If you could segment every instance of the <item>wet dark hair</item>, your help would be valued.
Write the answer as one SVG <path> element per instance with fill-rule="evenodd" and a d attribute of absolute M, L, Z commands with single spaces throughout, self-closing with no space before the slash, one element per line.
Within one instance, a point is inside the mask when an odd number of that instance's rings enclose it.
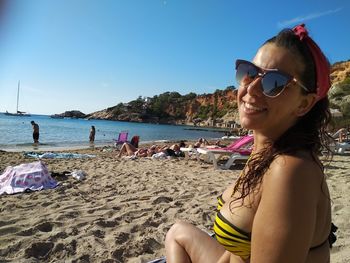
<path fill-rule="evenodd" d="M 328 97 L 319 100 L 308 113 L 303 116 L 291 127 L 275 141 L 267 143 L 263 150 L 251 156 L 246 167 L 237 181 L 232 195 L 237 192 L 241 195 L 234 200 L 241 199 L 243 205 L 243 199 L 259 187 L 263 176 L 270 166 L 272 162 L 277 156 L 282 154 L 296 156 L 299 151 L 309 152 L 316 162 L 323 168 L 322 164 L 317 160 L 317 156 L 321 151 L 326 150 L 328 158 L 332 156 L 329 146 L 331 139 L 326 130 L 331 118 Z M 288 49 L 304 66 L 300 71 L 300 80 L 312 93 L 316 93 L 316 70 L 314 61 L 311 53 L 307 45 L 296 36 L 291 29 L 286 29 L 281 31 L 278 35 L 268 40 L 262 45 L 271 44 Z M 307 91 L 301 90 L 305 93 Z"/>

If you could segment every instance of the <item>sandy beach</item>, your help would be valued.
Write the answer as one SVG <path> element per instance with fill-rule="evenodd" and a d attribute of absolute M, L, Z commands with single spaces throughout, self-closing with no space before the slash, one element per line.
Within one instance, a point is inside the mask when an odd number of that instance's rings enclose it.
<path fill-rule="evenodd" d="M 71 152 L 95 154 L 96 158 L 82 159 L 47 159 L 43 160 L 60 185 L 56 189 L 0 196 L 0 262 L 65 262 L 146 262 L 164 255 L 164 239 L 167 231 L 177 219 L 186 220 L 210 232 L 215 214 L 216 198 L 240 173 L 243 165 L 238 165 L 229 171 L 214 170 L 212 165 L 194 160 L 181 158 L 166 160 L 154 160 L 146 158 L 140 158 L 133 160 L 116 157 L 117 152 L 107 148 L 98 148 L 94 149 L 78 150 Z M 326 173 L 332 200 L 333 221 L 339 228 L 337 233 L 338 239 L 331 253 L 331 263 L 350 262 L 349 224 L 350 212 L 350 181 L 349 172 L 350 168 L 349 155 L 337 155 L 327 167 Z M 36 161 L 32 158 L 24 157 L 23 153 L 0 152 L 0 174 L 6 167 Z M 80 181 L 64 173 L 76 169 L 84 171 L 87 175 L 85 180 Z"/>

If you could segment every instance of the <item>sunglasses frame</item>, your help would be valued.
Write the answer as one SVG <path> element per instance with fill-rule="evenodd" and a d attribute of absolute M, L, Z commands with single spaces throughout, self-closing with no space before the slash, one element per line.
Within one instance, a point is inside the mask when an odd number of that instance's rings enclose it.
<path fill-rule="evenodd" d="M 252 82 L 257 78 L 261 78 L 262 80 L 267 73 L 272 72 L 278 73 L 288 78 L 288 82 L 287 82 L 279 93 L 275 95 L 270 95 L 266 94 L 263 88 L 262 89 L 263 94 L 268 97 L 273 98 L 274 98 L 280 95 L 291 82 L 295 83 L 307 92 L 310 93 L 310 90 L 307 88 L 302 84 L 294 77 L 289 74 L 282 71 L 278 69 L 265 69 L 260 67 L 249 61 L 238 59 L 236 61 L 236 65 L 235 70 L 236 68 L 236 75 L 239 64 L 247 64 L 252 66 L 257 69 L 257 74 L 252 81 Z M 240 83 L 237 84 L 241 85 Z"/>

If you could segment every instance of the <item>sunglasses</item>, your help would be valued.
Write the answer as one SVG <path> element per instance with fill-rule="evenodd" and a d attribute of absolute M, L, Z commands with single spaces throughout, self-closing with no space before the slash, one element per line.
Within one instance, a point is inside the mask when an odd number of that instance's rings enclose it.
<path fill-rule="evenodd" d="M 242 60 L 236 60 L 236 79 L 238 84 L 243 87 L 247 86 L 255 80 L 256 78 L 261 77 L 261 81 L 262 91 L 265 96 L 270 97 L 276 97 L 282 93 L 287 85 L 292 82 L 297 84 L 306 91 L 311 92 L 296 79 L 292 76 L 277 69 L 263 69 L 248 61 Z"/>

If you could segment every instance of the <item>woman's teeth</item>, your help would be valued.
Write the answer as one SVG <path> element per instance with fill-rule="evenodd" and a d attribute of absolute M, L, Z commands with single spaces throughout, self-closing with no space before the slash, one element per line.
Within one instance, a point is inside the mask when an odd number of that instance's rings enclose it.
<path fill-rule="evenodd" d="M 245 103 L 244 105 L 246 109 L 247 109 L 251 111 L 263 111 L 264 109 L 265 108 L 261 108 L 251 105 L 253 104 Z"/>

